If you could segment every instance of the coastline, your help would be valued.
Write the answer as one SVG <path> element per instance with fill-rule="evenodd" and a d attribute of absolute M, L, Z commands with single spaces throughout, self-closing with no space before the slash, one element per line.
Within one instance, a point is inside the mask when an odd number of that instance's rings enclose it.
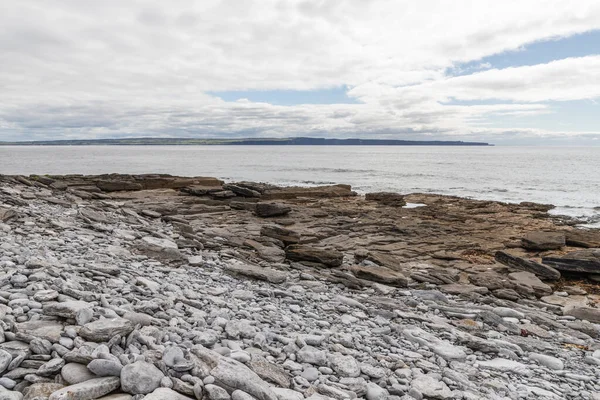
<path fill-rule="evenodd" d="M 600 231 L 576 228 L 548 214 L 550 206 L 532 203 L 513 204 L 428 194 L 375 193 L 357 196 L 348 185 L 296 188 L 246 182 L 226 183 L 210 177 L 179 177 L 154 175 L 50 176 L 0 176 L 0 236 L 4 315 L 6 340 L 0 347 L 14 359 L 24 356 L 5 372 L 19 393 L 29 386 L 52 393 L 74 389 L 64 368 L 76 370 L 80 364 L 96 374 L 83 390 L 118 390 L 131 394 L 165 391 L 164 398 L 211 398 L 224 389 L 234 399 L 235 390 L 262 400 L 293 398 L 376 399 L 417 393 L 440 398 L 492 398 L 502 392 L 562 398 L 585 398 L 600 390 L 596 382 L 600 329 L 599 288 L 592 273 L 569 271 L 569 260 L 589 260 L 594 248 L 600 248 Z M 145 392 L 130 382 L 133 372 L 152 371 L 153 389 Z M 121 372 L 106 376 L 106 361 Z M 542 389 L 537 382 L 550 373 L 552 377 Z M 239 376 L 224 386 L 227 373 Z M 485 385 L 491 378 L 500 382 L 498 387 Z M 405 208 L 405 203 L 425 205 Z"/>

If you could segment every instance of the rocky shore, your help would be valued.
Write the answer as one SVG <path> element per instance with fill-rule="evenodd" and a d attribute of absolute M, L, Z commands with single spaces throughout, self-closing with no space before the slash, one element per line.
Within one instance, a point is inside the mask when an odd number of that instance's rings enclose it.
<path fill-rule="evenodd" d="M 156 175 L 48 176 L 0 176 L 0 400 L 173 399 L 239 400 L 464 399 L 600 399 L 600 285 L 600 231 L 578 229 L 567 221 L 547 214 L 551 206 L 531 203 L 509 204 L 436 195 L 375 193 L 359 196 L 346 185 L 306 188 L 288 188 L 252 182 L 225 183 L 215 178 Z"/>

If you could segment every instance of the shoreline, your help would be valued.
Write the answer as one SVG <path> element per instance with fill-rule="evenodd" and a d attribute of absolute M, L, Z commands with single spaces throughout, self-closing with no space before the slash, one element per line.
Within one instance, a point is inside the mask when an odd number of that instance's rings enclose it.
<path fill-rule="evenodd" d="M 54 400 L 69 391 L 99 398 L 115 391 L 128 400 L 132 395 L 150 393 L 147 399 L 228 399 L 291 400 L 414 399 L 420 397 L 463 399 L 538 396 L 542 398 L 591 399 L 600 391 L 596 373 L 600 360 L 600 291 L 593 268 L 594 248 L 600 248 L 600 230 L 585 230 L 566 225 L 548 214 L 549 206 L 535 203 L 512 204 L 429 194 L 370 193 L 359 197 L 350 186 L 286 187 L 250 182 L 226 183 L 211 177 L 180 177 L 153 175 L 122 175 L 29 177 L 0 175 L 0 306 L 6 339 L 0 347 L 11 358 L 0 384 L 12 393 L 46 393 Z M 572 265 L 592 268 L 574 274 Z M 140 376 L 147 378 L 148 386 L 139 387 Z M 420 203 L 424 207 L 406 208 L 405 203 Z"/>

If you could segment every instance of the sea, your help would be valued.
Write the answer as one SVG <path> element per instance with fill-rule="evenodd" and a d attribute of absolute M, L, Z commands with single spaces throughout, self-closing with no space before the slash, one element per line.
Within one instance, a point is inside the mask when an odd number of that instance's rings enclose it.
<path fill-rule="evenodd" d="M 477 199 L 516 203 L 524 201 L 552 204 L 557 207 L 550 212 L 580 219 L 587 226 L 600 228 L 600 147 L 521 147 L 501 146 L 479 147 L 423 146 L 209 146 L 0 146 L 0 174 L 41 174 L 164 173 L 187 176 L 213 176 L 229 181 L 257 181 L 283 185 L 309 186 L 340 183 L 349 184 L 358 192 L 389 191 L 403 193 L 435 193 Z"/>

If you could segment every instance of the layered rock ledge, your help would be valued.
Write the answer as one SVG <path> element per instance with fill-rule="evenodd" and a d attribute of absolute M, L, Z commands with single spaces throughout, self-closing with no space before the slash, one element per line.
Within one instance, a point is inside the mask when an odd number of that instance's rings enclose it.
<path fill-rule="evenodd" d="M 159 175 L 0 176 L 0 399 L 202 399 L 213 400 L 356 399 L 600 399 L 600 317 L 596 281 L 600 273 L 600 232 L 576 228 L 548 214 L 550 206 L 530 203 L 508 204 L 435 195 L 380 193 L 358 196 L 347 184 L 296 189 L 249 182 L 226 183 L 214 178 Z"/>

